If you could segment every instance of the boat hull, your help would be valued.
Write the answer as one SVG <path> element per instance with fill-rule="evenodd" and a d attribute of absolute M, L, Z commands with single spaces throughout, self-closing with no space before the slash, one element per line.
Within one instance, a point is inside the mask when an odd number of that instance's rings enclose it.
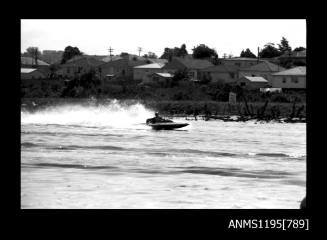
<path fill-rule="evenodd" d="M 190 125 L 187 123 L 156 123 L 152 124 L 147 124 L 150 126 L 155 130 L 171 130 L 184 127 Z"/>

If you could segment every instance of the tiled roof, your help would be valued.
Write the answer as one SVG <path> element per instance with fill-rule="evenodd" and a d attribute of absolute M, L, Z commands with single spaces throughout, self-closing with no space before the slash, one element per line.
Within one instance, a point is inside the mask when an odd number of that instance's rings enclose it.
<path fill-rule="evenodd" d="M 280 56 L 281 58 L 294 57 L 302 57 L 300 58 L 306 57 L 306 50 L 302 50 L 304 51 L 297 51 L 287 52 L 281 56 Z"/>
<path fill-rule="evenodd" d="M 35 71 L 36 70 L 38 69 L 30 68 L 21 68 L 21 73 L 30 73 Z"/>
<path fill-rule="evenodd" d="M 21 57 L 21 64 L 26 65 L 34 65 L 34 59 L 33 59 L 30 57 Z M 45 62 L 38 59 L 37 61 L 38 65 L 43 66 L 49 66 L 49 64 Z"/>
<path fill-rule="evenodd" d="M 203 69 L 203 71 L 214 72 L 235 72 L 239 70 L 240 69 L 241 69 L 240 67 L 232 65 L 227 65 L 221 64 L 219 65 L 214 66 L 207 68 Z"/>
<path fill-rule="evenodd" d="M 300 76 L 298 75 L 305 76 L 306 74 L 306 67 L 304 66 L 300 66 L 302 67 L 297 67 L 290 69 L 284 71 L 278 72 L 272 75 L 280 76 L 281 75 L 291 75 Z"/>
<path fill-rule="evenodd" d="M 257 76 L 256 77 L 246 76 L 241 77 L 244 78 L 250 81 L 251 82 L 268 82 L 265 78 Z"/>
<path fill-rule="evenodd" d="M 255 65 L 248 68 L 245 68 L 241 70 L 248 71 L 259 71 L 272 72 L 276 72 L 285 70 L 286 69 L 278 65 L 272 63 L 268 61 L 264 61 L 260 63 Z"/>
<path fill-rule="evenodd" d="M 234 61 L 257 61 L 257 58 L 253 58 L 239 57 L 236 57 L 232 58 L 222 58 L 219 60 Z"/>
<path fill-rule="evenodd" d="M 103 61 L 96 60 L 96 59 L 90 56 L 87 56 L 84 55 L 80 56 L 76 56 L 66 62 L 65 65 L 67 65 L 74 64 L 80 61 L 84 60 L 88 63 L 87 64 L 94 66 L 98 66 L 104 63 Z"/>
<path fill-rule="evenodd" d="M 183 58 L 177 57 L 172 60 L 174 60 L 175 59 L 181 63 L 187 68 L 192 69 L 202 69 L 207 68 L 215 65 L 206 60 L 198 59 Z"/>
<path fill-rule="evenodd" d="M 164 64 L 168 63 L 168 60 L 166 59 L 162 59 L 148 58 L 147 60 L 151 61 L 153 63 L 157 63 Z"/>
<path fill-rule="evenodd" d="M 102 57 L 102 61 L 107 62 L 123 59 L 125 58 L 119 55 L 114 55 L 116 56 L 107 56 L 103 58 Z M 145 61 L 146 59 L 146 58 L 132 54 L 129 54 L 128 57 L 129 60 L 131 61 L 135 59 L 138 61 Z"/>

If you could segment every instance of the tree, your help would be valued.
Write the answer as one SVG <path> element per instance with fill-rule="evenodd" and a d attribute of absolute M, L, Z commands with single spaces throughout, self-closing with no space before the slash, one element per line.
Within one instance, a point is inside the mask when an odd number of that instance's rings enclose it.
<path fill-rule="evenodd" d="M 303 51 L 307 49 L 303 47 L 298 47 L 293 50 L 294 51 L 296 52 L 297 51 Z"/>
<path fill-rule="evenodd" d="M 270 58 L 277 57 L 281 55 L 281 52 L 275 47 L 273 43 L 267 43 L 264 47 L 259 53 L 259 56 L 262 58 Z"/>
<path fill-rule="evenodd" d="M 66 62 L 74 57 L 74 56 L 78 56 L 83 54 L 77 47 L 67 46 L 64 50 L 64 52 L 62 58 L 61 64 L 67 63 Z"/>
<path fill-rule="evenodd" d="M 286 53 L 287 52 L 291 52 L 292 50 L 292 49 L 289 44 L 288 40 L 286 38 L 282 37 L 280 44 L 278 44 L 279 48 L 279 50 L 281 53 L 282 54 Z"/>
<path fill-rule="evenodd" d="M 173 49 L 169 48 L 165 48 L 164 51 L 164 52 L 161 56 L 160 58 L 162 59 L 166 59 L 170 61 L 173 55 Z"/>
<path fill-rule="evenodd" d="M 171 80 L 171 87 L 177 86 L 180 81 L 187 80 L 189 79 L 189 76 L 187 70 L 177 70 Z"/>
<path fill-rule="evenodd" d="M 181 44 L 183 45 L 179 48 L 178 47 L 170 48 L 166 48 L 165 47 L 164 52 L 160 58 L 163 59 L 169 59 L 167 60 L 171 61 L 172 57 L 183 57 L 187 55 L 188 53 L 186 49 L 186 45 L 185 44 Z"/>
<path fill-rule="evenodd" d="M 148 52 L 148 54 L 144 54 L 143 57 L 146 58 L 156 58 L 154 59 L 158 58 L 156 54 L 152 52 Z"/>
<path fill-rule="evenodd" d="M 249 48 L 248 48 L 244 51 L 243 49 L 240 55 L 240 57 L 252 58 L 256 58 L 256 55 L 251 52 Z"/>
<path fill-rule="evenodd" d="M 122 57 L 127 56 L 129 56 L 129 54 L 125 52 L 121 52 L 120 56 Z"/>
<path fill-rule="evenodd" d="M 192 54 L 194 58 L 201 59 L 209 58 L 213 59 L 218 58 L 218 55 L 215 50 L 210 48 L 204 44 L 201 44 L 196 47 L 193 48 L 193 54 Z"/>
<path fill-rule="evenodd" d="M 186 50 L 186 45 L 184 44 L 182 44 L 181 48 L 179 50 L 178 55 L 182 57 L 184 57 L 184 56 L 188 55 L 187 48 Z"/>
<path fill-rule="evenodd" d="M 156 54 L 152 52 L 148 52 L 148 58 L 153 58 L 157 59 L 158 58 Z"/>
<path fill-rule="evenodd" d="M 33 59 L 32 64 L 32 65 L 37 65 L 38 63 L 38 59 L 41 54 L 41 53 L 38 48 L 39 47 L 28 47 L 26 50 L 26 51 L 28 55 L 29 56 Z M 34 64 L 33 63 L 34 60 Z"/>

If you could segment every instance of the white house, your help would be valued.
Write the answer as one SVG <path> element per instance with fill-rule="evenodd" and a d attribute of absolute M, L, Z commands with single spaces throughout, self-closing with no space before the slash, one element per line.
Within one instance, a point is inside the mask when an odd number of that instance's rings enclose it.
<path fill-rule="evenodd" d="M 150 63 L 152 64 L 148 64 L 139 66 L 135 66 L 133 69 L 133 79 L 136 80 L 142 80 L 143 82 L 147 82 L 151 80 L 151 77 L 153 73 L 157 73 L 162 72 L 162 67 L 166 64 L 162 63 Z"/>
<path fill-rule="evenodd" d="M 306 87 L 306 67 L 304 66 L 300 66 L 283 71 L 272 74 L 273 78 L 272 85 L 273 88 L 292 89 L 305 89 Z"/>
<path fill-rule="evenodd" d="M 33 68 L 21 68 L 21 78 L 22 80 L 27 79 L 37 79 L 44 78 L 46 77 L 44 73 L 37 69 Z"/>
<path fill-rule="evenodd" d="M 253 76 L 255 77 L 249 76 L 244 76 L 236 80 L 236 82 L 239 86 L 253 88 L 257 88 L 257 89 L 261 88 L 265 88 L 269 86 L 269 81 L 262 77 L 258 76 Z"/>

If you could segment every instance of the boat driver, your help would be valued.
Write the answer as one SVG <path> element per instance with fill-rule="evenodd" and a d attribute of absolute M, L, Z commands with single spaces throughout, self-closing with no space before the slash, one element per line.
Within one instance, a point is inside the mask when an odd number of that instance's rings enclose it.
<path fill-rule="evenodd" d="M 165 118 L 160 117 L 158 111 L 157 113 L 156 111 L 155 116 L 154 118 L 147 119 L 146 122 L 147 124 L 152 123 L 152 124 L 154 123 L 167 122 L 167 120 L 163 119 Z"/>

